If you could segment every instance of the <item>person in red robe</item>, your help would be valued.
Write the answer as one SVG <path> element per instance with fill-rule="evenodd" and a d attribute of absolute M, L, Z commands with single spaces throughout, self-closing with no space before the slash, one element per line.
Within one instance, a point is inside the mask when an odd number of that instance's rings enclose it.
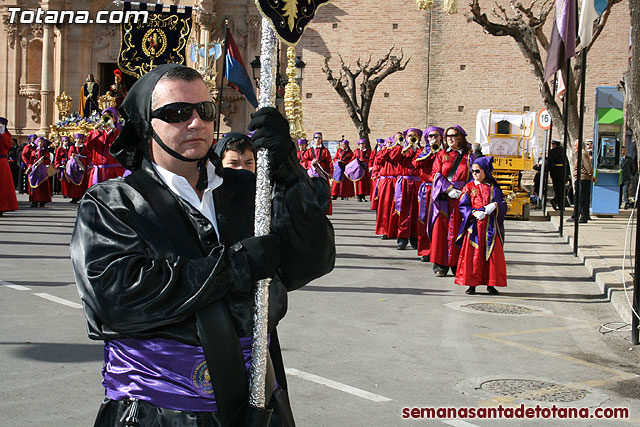
<path fill-rule="evenodd" d="M 0 117 L 0 216 L 3 216 L 3 212 L 13 211 L 18 209 L 17 199 L 15 189 L 15 185 L 9 164 L 8 159 L 9 150 L 13 144 L 11 134 L 6 128 L 8 121 L 5 117 Z"/>
<path fill-rule="evenodd" d="M 110 147 L 120 133 L 120 131 L 117 127 L 118 114 L 116 108 L 110 107 L 102 111 L 101 125 L 99 129 L 92 130 L 87 137 L 85 145 L 89 163 L 92 168 L 89 175 L 89 186 L 117 177 L 124 175 L 125 170 L 112 155 L 109 151 Z"/>
<path fill-rule="evenodd" d="M 350 147 L 348 139 L 340 142 L 340 143 L 333 160 L 333 180 L 331 195 L 334 201 L 339 197 L 343 200 L 355 196 L 355 187 L 353 182 L 344 173 L 345 168 L 349 162 L 353 159 L 353 152 Z"/>
<path fill-rule="evenodd" d="M 55 152 L 54 161 L 54 165 L 59 171 L 58 175 L 60 180 L 61 188 L 61 192 L 65 198 L 68 197 L 68 182 L 64 179 L 65 175 L 65 168 L 68 158 L 68 151 L 71 144 L 70 138 L 67 136 L 61 136 L 61 145 L 56 148 Z"/>
<path fill-rule="evenodd" d="M 297 149 L 296 153 L 299 161 L 302 165 L 304 155 L 306 152 L 308 148 L 308 140 L 306 139 L 298 139 L 297 144 Z"/>
<path fill-rule="evenodd" d="M 461 191 L 465 184 L 470 181 L 470 168 L 474 158 L 470 151 L 469 145 L 466 139 L 466 133 L 460 125 L 448 127 L 445 133 L 446 150 L 441 150 L 436 156 L 432 168 L 432 208 L 427 227 L 427 233 L 431 240 L 430 259 L 433 264 L 434 274 L 438 277 L 445 277 L 450 267 L 454 274 L 455 272 L 460 249 L 455 243 L 462 218 L 458 207 Z"/>
<path fill-rule="evenodd" d="M 316 132 L 313 136 L 312 146 L 306 151 L 302 158 L 301 164 L 308 172 L 309 176 L 314 177 L 320 177 L 326 180 L 328 185 L 332 170 L 331 154 L 328 149 L 323 145 L 323 136 L 321 132 Z M 332 204 L 330 203 L 327 215 L 332 215 Z"/>
<path fill-rule="evenodd" d="M 51 163 L 50 151 L 48 149 L 48 141 L 43 137 L 39 137 L 36 141 L 37 148 L 28 152 L 29 158 L 25 162 L 27 165 L 29 185 L 29 200 L 31 203 L 31 207 L 44 207 L 45 204 L 52 201 L 50 184 L 50 180 L 47 172 L 47 168 Z"/>
<path fill-rule="evenodd" d="M 378 166 L 376 163 L 376 159 L 378 155 L 386 143 L 384 139 L 378 138 L 376 141 L 376 145 L 374 149 L 369 158 L 369 169 L 371 176 L 370 199 L 370 210 L 377 210 L 378 206 L 378 191 L 379 175 Z"/>
<path fill-rule="evenodd" d="M 382 240 L 397 238 L 397 221 L 395 222 L 396 226 L 393 230 L 390 226 L 392 219 L 392 215 L 394 208 L 394 196 L 397 174 L 397 168 L 390 158 L 391 151 L 399 144 L 404 143 L 404 137 L 400 131 L 393 135 L 395 136 L 388 138 L 385 145 L 376 156 L 376 165 L 378 169 L 378 186 L 377 190 L 378 200 L 378 206 L 376 214 L 376 234 L 381 235 Z"/>
<path fill-rule="evenodd" d="M 397 217 L 398 222 L 397 245 L 397 250 L 404 250 L 410 242 L 412 249 L 417 249 L 418 239 L 418 191 L 420 187 L 421 181 L 413 164 L 413 160 L 420 149 L 421 151 L 420 141 L 422 137 L 422 130 L 415 128 L 410 128 L 403 131 L 404 139 L 404 144 L 393 149 L 390 155 L 391 160 L 397 164 L 397 177 L 394 195 L 394 210 L 392 215 Z"/>
<path fill-rule="evenodd" d="M 476 287 L 480 285 L 486 285 L 489 294 L 496 295 L 500 292 L 494 287 L 502 287 L 507 286 L 506 264 L 503 247 L 504 243 L 504 221 L 507 211 L 507 207 L 502 190 L 491 174 L 493 157 L 489 156 L 476 159 L 470 168 L 474 179 L 463 187 L 459 207 L 462 217 L 462 221 L 456 241 L 461 250 L 456 272 L 455 283 L 462 286 L 468 286 L 466 293 L 472 295 L 476 293 Z"/>
<path fill-rule="evenodd" d="M 414 158 L 412 162 L 421 180 L 421 182 L 418 192 L 418 244 L 417 250 L 422 262 L 428 262 L 430 259 L 430 240 L 427 234 L 426 226 L 432 204 L 431 196 L 432 184 L 432 168 L 436 155 L 442 148 L 442 136 L 445 129 L 435 126 L 431 126 L 424 131 L 425 141 L 425 146 Z"/>
<path fill-rule="evenodd" d="M 68 153 L 68 161 L 65 170 L 65 180 L 67 184 L 68 197 L 71 198 L 70 203 L 76 203 L 82 198 L 88 187 L 88 177 L 86 165 L 87 159 L 86 149 L 84 145 L 84 134 L 74 134 L 74 144 L 69 146 Z"/>
<path fill-rule="evenodd" d="M 363 175 L 355 183 L 355 193 L 357 196 L 359 202 L 366 202 L 366 196 L 371 194 L 371 173 L 369 170 L 369 161 L 372 154 L 370 144 L 367 139 L 361 139 L 357 141 L 358 147 L 354 151 L 354 158 L 359 162 L 360 166 L 364 171 Z"/>

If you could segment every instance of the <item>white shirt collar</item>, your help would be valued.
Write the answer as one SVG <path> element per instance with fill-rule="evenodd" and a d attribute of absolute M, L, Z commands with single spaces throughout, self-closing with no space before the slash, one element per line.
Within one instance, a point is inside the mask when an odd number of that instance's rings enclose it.
<path fill-rule="evenodd" d="M 481 182 L 475 179 L 473 180 L 475 181 L 473 181 L 475 185 L 480 185 L 481 183 Z"/>
<path fill-rule="evenodd" d="M 213 190 L 223 184 L 223 178 L 216 174 L 215 168 L 211 162 L 207 162 L 207 175 L 208 179 L 207 186 L 204 191 L 202 199 L 200 199 L 194 189 L 184 177 L 176 174 L 154 163 L 152 165 L 163 181 L 173 193 L 182 198 L 205 216 L 213 224 L 219 240 L 220 236 L 216 219 L 215 207 L 212 194 Z"/>
<path fill-rule="evenodd" d="M 460 154 L 462 154 L 462 150 L 460 149 L 458 149 L 456 150 L 451 147 L 447 147 L 446 153 L 447 152 L 456 151 Z"/>

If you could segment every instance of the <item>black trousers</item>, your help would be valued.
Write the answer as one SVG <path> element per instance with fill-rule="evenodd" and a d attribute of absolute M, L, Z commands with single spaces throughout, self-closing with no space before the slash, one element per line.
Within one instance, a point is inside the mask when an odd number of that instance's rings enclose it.
<path fill-rule="evenodd" d="M 552 199 L 559 207 L 561 201 L 564 187 L 563 176 L 562 168 L 557 168 L 553 167 L 550 174 L 552 181 L 554 192 L 554 198 Z M 554 169 L 559 169 L 559 171 L 555 171 Z"/>
<path fill-rule="evenodd" d="M 216 412 L 193 412 L 176 410 L 158 407 L 144 401 L 139 400 L 134 402 L 129 399 L 115 401 L 105 397 L 95 421 L 94 427 L 124 427 L 129 425 L 133 427 L 223 427 L 222 423 Z M 273 410 L 270 427 L 295 427 L 294 421 L 287 394 L 279 387 L 272 395 L 270 406 Z M 245 427 L 243 421 L 227 424 L 224 427 Z M 127 419 L 136 419 L 137 424 L 127 424 Z M 135 417 L 132 417 L 132 405 L 135 405 Z"/>
<path fill-rule="evenodd" d="M 591 180 L 579 180 L 580 190 L 580 207 L 574 202 L 574 211 L 571 217 L 575 219 L 587 220 L 589 217 L 589 211 L 591 191 Z"/>

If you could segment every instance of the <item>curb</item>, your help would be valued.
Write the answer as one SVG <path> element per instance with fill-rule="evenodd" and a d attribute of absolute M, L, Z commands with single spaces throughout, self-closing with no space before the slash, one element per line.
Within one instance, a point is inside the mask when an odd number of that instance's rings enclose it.
<path fill-rule="evenodd" d="M 588 244 L 578 247 L 578 256 L 591 275 L 592 278 L 598 286 L 603 295 L 611 303 L 621 319 L 625 322 L 631 323 L 631 307 L 629 301 L 632 301 L 633 285 L 633 279 L 630 273 L 625 270 L 625 284 L 623 284 L 622 272 L 613 270 L 608 259 L 600 255 L 598 251 L 594 249 Z M 573 235 L 566 234 L 561 237 L 574 250 L 574 243 Z M 560 220 L 559 216 L 551 215 L 550 221 L 557 231 L 559 228 Z M 625 285 L 626 284 L 629 302 L 625 293 Z M 583 235 L 580 233 L 581 241 Z"/>

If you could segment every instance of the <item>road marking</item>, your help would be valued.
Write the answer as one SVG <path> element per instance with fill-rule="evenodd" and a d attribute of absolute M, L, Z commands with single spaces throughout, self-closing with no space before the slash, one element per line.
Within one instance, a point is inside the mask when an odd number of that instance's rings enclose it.
<path fill-rule="evenodd" d="M 391 401 L 391 399 L 375 394 L 341 383 L 325 378 L 298 370 L 293 368 L 285 368 L 286 374 L 294 376 L 313 382 L 360 397 L 369 400 L 376 402 L 384 402 Z"/>
<path fill-rule="evenodd" d="M 15 289 L 13 290 L 25 291 L 32 290 L 29 288 L 24 286 L 18 285 L 3 281 L 0 281 L 0 285 L 3 285 L 10 288 Z"/>
<path fill-rule="evenodd" d="M 80 304 L 70 301 L 45 293 L 35 293 L 32 295 L 35 295 L 48 300 L 74 308 L 81 309 L 83 306 Z"/>
<path fill-rule="evenodd" d="M 450 425 L 456 427 L 477 427 L 479 426 L 460 420 L 443 420 L 442 422 L 445 424 Z"/>

